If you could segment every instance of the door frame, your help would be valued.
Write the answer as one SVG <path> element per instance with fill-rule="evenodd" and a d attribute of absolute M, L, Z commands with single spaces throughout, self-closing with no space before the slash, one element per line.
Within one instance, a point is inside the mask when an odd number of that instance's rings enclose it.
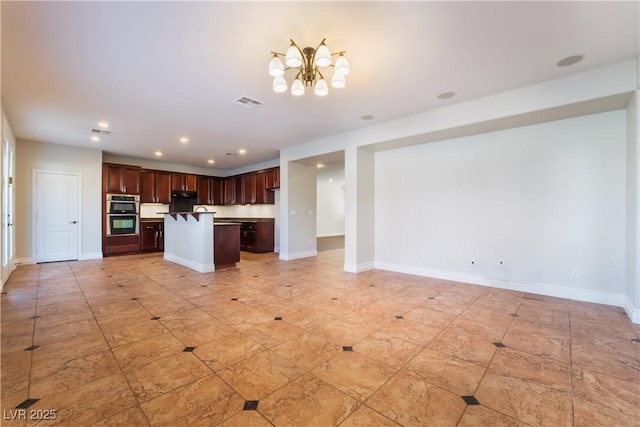
<path fill-rule="evenodd" d="M 37 169 L 33 169 L 32 172 L 32 229 L 32 256 L 33 264 L 37 263 L 37 221 L 36 217 L 37 209 L 37 177 L 38 173 L 42 173 L 56 175 L 60 175 L 75 176 L 78 181 L 78 216 L 77 214 L 79 225 L 77 233 L 77 247 L 78 261 L 82 258 L 81 253 L 82 255 L 81 249 L 83 221 L 82 216 L 82 187 L 82 174 L 80 173 L 47 170 Z"/>

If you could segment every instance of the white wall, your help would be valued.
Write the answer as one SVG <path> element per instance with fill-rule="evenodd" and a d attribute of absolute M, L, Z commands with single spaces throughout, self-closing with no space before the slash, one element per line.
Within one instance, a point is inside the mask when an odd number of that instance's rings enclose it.
<path fill-rule="evenodd" d="M 322 179 L 318 176 L 317 185 L 317 237 L 338 236 L 342 236 L 345 232 L 345 188 L 344 183 L 330 182 L 326 179 Z"/>
<path fill-rule="evenodd" d="M 15 140 L 3 108 L 0 107 L 1 112 L 0 141 L 0 179 L 5 176 L 3 172 L 4 162 L 4 143 L 5 137 L 14 154 L 13 159 L 13 166 L 14 176 L 16 171 L 15 158 Z M 4 239 L 3 230 L 4 227 L 0 226 L 0 291 L 8 279 L 11 273 L 15 268 L 15 227 L 7 226 L 8 232 L 13 234 L 13 252 L 14 256 L 9 259 L 7 265 L 3 266 L 1 260 L 3 260 L 3 237 Z M 2 202 L 4 195 L 4 182 L 0 182 L 0 218 L 2 218 L 2 223 L 7 220 L 7 214 L 9 214 L 11 219 L 15 219 L 15 185 L 12 186 L 13 191 L 6 196 L 13 198 L 13 212 L 4 212 L 4 207 Z"/>
<path fill-rule="evenodd" d="M 375 235 L 376 267 L 451 279 L 620 305 L 625 291 L 625 111 L 615 111 L 376 153 Z M 574 269 L 579 269 L 579 278 L 572 278 Z M 506 262 L 506 267 L 497 266 L 500 259 Z"/>
<path fill-rule="evenodd" d="M 280 248 L 280 259 L 289 260 L 317 255 L 316 210 L 316 194 L 317 188 L 316 166 L 292 162 L 280 162 L 281 201 L 280 208 L 281 229 Z"/>
<path fill-rule="evenodd" d="M 640 135 L 637 130 L 640 122 L 640 111 L 638 107 L 640 91 L 636 91 L 627 108 L 627 138 L 626 167 L 627 177 L 626 186 L 627 190 L 626 233 L 626 297 L 624 303 L 625 308 L 634 323 L 640 323 L 640 252 L 639 248 L 640 242 L 640 188 L 639 184 L 640 176 Z"/>
<path fill-rule="evenodd" d="M 102 152 L 97 150 L 23 140 L 17 140 L 16 145 L 16 207 L 17 217 L 14 223 L 16 231 L 16 262 L 29 263 L 34 262 L 35 256 L 32 240 L 32 220 L 33 216 L 32 207 L 32 171 L 35 169 L 54 172 L 67 172 L 81 174 L 81 214 L 80 221 L 82 237 L 79 250 L 79 259 L 101 258 L 102 252 Z"/>

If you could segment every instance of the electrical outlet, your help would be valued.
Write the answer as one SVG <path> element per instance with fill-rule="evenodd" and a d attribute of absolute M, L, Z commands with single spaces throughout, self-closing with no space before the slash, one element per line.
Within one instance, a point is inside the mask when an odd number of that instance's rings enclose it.
<path fill-rule="evenodd" d="M 577 279 L 581 277 L 581 274 L 580 269 L 574 268 L 571 273 L 572 277 L 573 278 Z"/>

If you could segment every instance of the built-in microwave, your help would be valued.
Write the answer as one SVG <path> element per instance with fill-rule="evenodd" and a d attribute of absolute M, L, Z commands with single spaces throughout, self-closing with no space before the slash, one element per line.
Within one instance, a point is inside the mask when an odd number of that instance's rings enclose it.
<path fill-rule="evenodd" d="M 106 214 L 139 214 L 139 195 L 125 195 L 107 194 L 106 207 Z"/>
<path fill-rule="evenodd" d="M 107 235 L 116 235 L 139 234 L 139 226 L 138 215 L 118 214 L 107 214 Z"/>

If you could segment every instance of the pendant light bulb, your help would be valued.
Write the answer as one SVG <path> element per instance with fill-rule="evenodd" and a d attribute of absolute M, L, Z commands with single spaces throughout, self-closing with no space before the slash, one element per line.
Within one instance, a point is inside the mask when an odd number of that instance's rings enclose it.
<path fill-rule="evenodd" d="M 350 73 L 350 65 L 346 57 L 342 54 L 340 54 L 336 61 L 335 66 L 335 73 L 346 75 Z"/>
<path fill-rule="evenodd" d="M 277 77 L 285 75 L 284 74 L 284 65 L 281 60 L 275 53 L 269 65 L 269 75 L 273 77 Z"/>
<path fill-rule="evenodd" d="M 288 67 L 292 67 L 296 68 L 301 66 L 303 62 L 302 59 L 302 55 L 300 51 L 297 46 L 296 47 L 293 42 L 289 48 L 286 53 L 285 62 Z"/>
<path fill-rule="evenodd" d="M 334 72 L 331 83 L 332 88 L 344 88 L 346 85 L 346 80 L 344 75 L 336 72 Z"/>
<path fill-rule="evenodd" d="M 317 80 L 315 87 L 315 94 L 319 96 L 326 96 L 328 93 L 328 86 L 326 82 L 322 77 L 321 79 Z"/>
<path fill-rule="evenodd" d="M 300 79 L 296 79 L 292 85 L 291 90 L 292 95 L 297 96 L 305 95 L 304 94 L 305 92 L 304 85 Z"/>
<path fill-rule="evenodd" d="M 286 81 L 283 76 L 279 76 L 274 78 L 273 86 L 273 90 L 277 93 L 282 93 L 286 91 L 287 89 L 287 85 Z"/>
<path fill-rule="evenodd" d="M 323 42 L 318 48 L 315 53 L 315 65 L 319 67 L 325 67 L 331 65 L 331 54 L 327 46 Z"/>

